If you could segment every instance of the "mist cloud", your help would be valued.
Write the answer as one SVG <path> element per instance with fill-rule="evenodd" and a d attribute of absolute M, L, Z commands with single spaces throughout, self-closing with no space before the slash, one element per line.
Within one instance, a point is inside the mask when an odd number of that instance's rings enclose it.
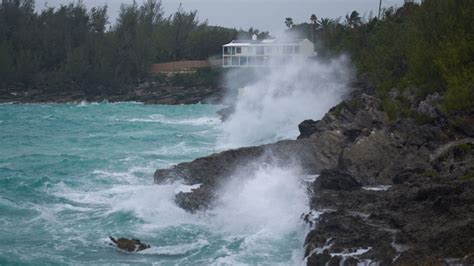
<path fill-rule="evenodd" d="M 326 62 L 295 60 L 283 65 L 261 70 L 257 69 L 255 75 L 259 77 L 257 81 L 240 89 L 238 98 L 235 104 L 235 112 L 222 125 L 224 133 L 218 146 L 222 149 L 256 145 L 273 142 L 283 139 L 294 139 L 298 134 L 298 124 L 307 119 L 320 119 L 332 107 L 341 101 L 348 90 L 348 84 L 351 78 L 351 73 L 347 57 L 343 56 Z M 245 75 L 236 75 L 231 72 L 229 76 L 233 79 L 228 83 L 238 83 L 240 79 L 247 79 Z"/>

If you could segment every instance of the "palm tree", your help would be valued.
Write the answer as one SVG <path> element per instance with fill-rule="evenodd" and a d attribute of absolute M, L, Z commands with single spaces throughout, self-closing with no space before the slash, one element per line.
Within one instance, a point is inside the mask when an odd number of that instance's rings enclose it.
<path fill-rule="evenodd" d="M 288 17 L 285 19 L 285 23 L 286 27 L 291 28 L 293 27 L 294 23 L 292 18 Z"/>
<path fill-rule="evenodd" d="M 319 22 L 318 23 L 319 27 L 322 31 L 326 32 L 336 24 L 336 21 L 333 20 L 329 18 L 321 18 Z"/>
<path fill-rule="evenodd" d="M 314 44 L 314 31 L 318 29 L 319 27 L 317 17 L 315 14 L 312 14 L 310 18 L 311 24 L 311 35 L 312 41 Z"/>
<path fill-rule="evenodd" d="M 350 28 L 354 28 L 360 26 L 362 23 L 362 19 L 357 11 L 353 11 L 350 15 L 346 15 L 346 23 Z"/>

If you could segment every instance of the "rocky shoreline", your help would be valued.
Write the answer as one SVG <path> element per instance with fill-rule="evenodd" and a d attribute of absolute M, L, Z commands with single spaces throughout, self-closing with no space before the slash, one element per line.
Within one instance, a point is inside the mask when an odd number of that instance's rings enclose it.
<path fill-rule="evenodd" d="M 311 211 L 302 215 L 302 219 L 310 226 L 305 242 L 305 256 L 308 265 L 354 265 L 358 262 L 377 262 L 383 264 L 473 264 L 474 258 L 474 110 L 446 115 L 439 109 L 441 97 L 435 94 L 419 100 L 415 91 L 406 90 L 403 96 L 394 90 L 389 97 L 402 97 L 406 100 L 413 115 L 392 121 L 382 109 L 382 101 L 367 86 L 353 90 L 349 98 L 332 109 L 319 121 L 306 120 L 299 125 L 301 136 L 296 140 L 288 140 L 266 145 L 226 151 L 156 172 L 154 176 L 155 184 L 181 178 L 188 185 L 200 184 L 199 188 L 187 193 L 180 192 L 176 196 L 177 204 L 187 210 L 193 212 L 212 207 L 216 189 L 236 171 L 250 171 L 256 164 L 271 163 L 281 166 L 299 164 L 302 175 L 320 175 L 308 187 Z"/>
<path fill-rule="evenodd" d="M 199 86 L 178 86 L 156 81 L 146 81 L 133 88 L 110 90 L 104 90 L 100 93 L 89 94 L 80 90 L 52 90 L 46 87 L 40 88 L 32 88 L 26 89 L 22 87 L 16 88 L 8 88 L 0 89 L 0 103 L 78 103 L 83 101 L 90 102 L 142 102 L 146 104 L 165 104 L 169 105 L 184 104 L 209 103 L 217 103 L 221 101 L 226 91 L 221 87 Z"/>

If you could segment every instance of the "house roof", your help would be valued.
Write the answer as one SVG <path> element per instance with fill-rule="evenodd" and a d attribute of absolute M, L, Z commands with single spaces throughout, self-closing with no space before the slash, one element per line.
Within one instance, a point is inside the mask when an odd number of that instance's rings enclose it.
<path fill-rule="evenodd" d="M 231 42 L 222 46 L 226 47 L 239 46 L 256 46 L 275 45 L 296 45 L 301 43 L 308 39 L 304 39 L 281 40 L 277 39 L 264 39 L 262 40 L 234 40 Z"/>

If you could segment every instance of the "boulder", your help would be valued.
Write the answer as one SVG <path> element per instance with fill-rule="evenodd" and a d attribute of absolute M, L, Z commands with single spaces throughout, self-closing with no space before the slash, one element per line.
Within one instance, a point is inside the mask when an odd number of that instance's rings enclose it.
<path fill-rule="evenodd" d="M 138 239 L 134 239 L 120 238 L 116 239 L 110 235 L 110 239 L 116 247 L 122 250 L 129 252 L 138 252 L 149 248 L 152 246 L 143 243 L 139 240 Z"/>
<path fill-rule="evenodd" d="M 313 184 L 315 190 L 318 189 L 341 190 L 349 190 L 347 191 L 358 189 L 361 187 L 361 184 L 353 177 L 349 174 L 337 169 L 332 169 L 328 170 L 324 169 L 320 175 Z"/>
<path fill-rule="evenodd" d="M 299 139 L 303 138 L 307 138 L 311 136 L 314 133 L 319 131 L 320 132 L 321 131 L 318 126 L 320 123 L 313 120 L 306 120 L 301 123 L 298 126 L 300 134 Z"/>

